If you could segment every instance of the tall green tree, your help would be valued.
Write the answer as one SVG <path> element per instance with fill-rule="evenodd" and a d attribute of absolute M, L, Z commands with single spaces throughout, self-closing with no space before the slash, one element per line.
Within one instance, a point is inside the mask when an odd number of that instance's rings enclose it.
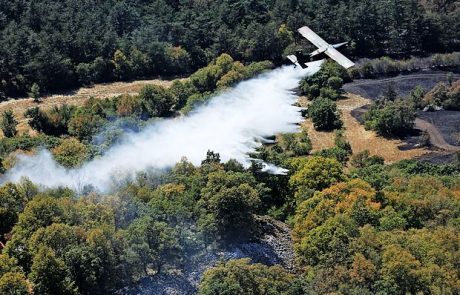
<path fill-rule="evenodd" d="M 4 136 L 9 137 L 14 137 L 17 133 L 17 128 L 18 122 L 14 116 L 13 112 L 11 110 L 7 110 L 2 113 L 2 117 L 0 123 Z"/>

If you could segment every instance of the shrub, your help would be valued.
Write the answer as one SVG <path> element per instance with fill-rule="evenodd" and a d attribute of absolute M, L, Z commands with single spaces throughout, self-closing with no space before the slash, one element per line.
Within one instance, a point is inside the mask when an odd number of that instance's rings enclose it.
<path fill-rule="evenodd" d="M 301 91 L 305 95 L 310 99 L 314 99 L 320 95 L 320 89 L 327 87 L 336 91 L 340 89 L 344 82 L 350 81 L 351 79 L 347 71 L 342 67 L 335 62 L 327 61 L 322 66 L 320 71 L 313 75 L 307 77 L 301 81 L 300 86 Z"/>
<path fill-rule="evenodd" d="M 329 87 L 337 91 L 339 91 L 343 84 L 343 79 L 339 77 L 335 76 L 333 76 L 329 78 L 327 82 L 328 87 Z"/>
<path fill-rule="evenodd" d="M 100 127 L 104 124 L 104 120 L 98 115 L 93 114 L 89 112 L 85 112 L 85 111 L 81 109 L 76 112 L 69 122 L 68 126 L 70 134 L 77 137 L 80 140 L 87 140 L 87 141 L 91 140 L 92 136 L 96 134 L 100 129 Z"/>
<path fill-rule="evenodd" d="M 130 116 L 137 116 L 141 115 L 142 111 L 142 105 L 140 100 L 138 96 L 124 95 L 120 97 L 119 97 L 117 105 L 117 113 L 118 115 L 123 117 Z"/>
<path fill-rule="evenodd" d="M 167 46 L 165 50 L 166 66 L 164 70 L 169 74 L 177 75 L 175 74 L 185 73 L 189 72 L 191 65 L 191 59 L 190 55 L 186 50 L 179 46 L 177 47 Z"/>
<path fill-rule="evenodd" d="M 187 102 L 188 98 L 194 94 L 196 94 L 198 91 L 193 84 L 189 81 L 185 81 L 175 80 L 169 90 L 174 96 L 175 98 L 175 110 L 179 110 L 184 107 Z"/>
<path fill-rule="evenodd" d="M 312 120 L 314 126 L 316 130 L 322 130 L 329 131 L 341 127 L 342 123 L 340 119 L 340 116 L 336 103 L 329 99 L 325 98 L 319 98 L 312 102 L 312 103 L 309 107 L 309 115 Z"/>
<path fill-rule="evenodd" d="M 38 84 L 36 83 L 34 83 L 31 88 L 30 91 L 29 96 L 31 96 L 34 100 L 34 102 L 40 102 L 40 88 Z"/>
<path fill-rule="evenodd" d="M 414 107 L 402 101 L 391 102 L 389 101 L 381 105 L 375 104 L 371 107 L 370 111 L 364 116 L 366 129 L 373 129 L 381 135 L 388 136 L 404 136 L 413 129 L 416 116 Z"/>
<path fill-rule="evenodd" d="M 196 108 L 202 105 L 210 98 L 211 94 L 210 92 L 207 92 L 203 93 L 199 93 L 191 95 L 188 99 L 186 104 L 182 110 L 183 113 L 186 114 L 190 112 Z"/>
<path fill-rule="evenodd" d="M 56 106 L 46 113 L 38 108 L 39 107 L 29 108 L 24 114 L 25 117 L 30 119 L 29 124 L 33 129 L 46 134 L 49 135 L 59 136 L 68 133 L 68 125 L 72 116 L 74 112 L 75 108 L 71 106 L 64 105 L 60 107 Z"/>
<path fill-rule="evenodd" d="M 171 92 L 163 87 L 156 85 L 145 85 L 141 90 L 139 94 L 139 99 L 147 113 L 152 117 L 163 117 L 169 115 L 175 102 L 174 97 Z"/>
<path fill-rule="evenodd" d="M 69 138 L 63 140 L 60 145 L 54 148 L 52 152 L 57 162 L 64 166 L 68 168 L 72 168 L 80 166 L 83 162 L 87 160 L 89 156 L 89 148 L 84 144 L 74 138 Z"/>

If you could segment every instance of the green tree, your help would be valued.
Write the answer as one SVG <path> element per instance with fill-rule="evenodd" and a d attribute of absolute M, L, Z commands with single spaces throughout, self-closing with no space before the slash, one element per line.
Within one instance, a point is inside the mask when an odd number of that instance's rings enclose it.
<path fill-rule="evenodd" d="M 11 110 L 7 110 L 2 113 L 1 123 L 0 121 L 1 126 L 4 136 L 9 137 L 13 137 L 17 134 L 17 130 L 16 128 L 18 124 L 18 123 L 14 116 L 13 112 Z"/>
<path fill-rule="evenodd" d="M 118 99 L 117 106 L 117 110 L 116 110 L 118 115 L 123 117 L 130 116 L 140 116 L 142 113 L 142 105 L 140 100 L 138 96 L 124 95 Z"/>
<path fill-rule="evenodd" d="M 31 88 L 30 91 L 29 96 L 30 96 L 35 100 L 33 101 L 37 103 L 40 102 L 40 88 L 38 84 L 36 83 L 34 83 Z"/>
<path fill-rule="evenodd" d="M 383 259 L 383 263 L 381 271 L 381 280 L 379 283 L 381 291 L 391 292 L 397 294 L 405 294 L 410 293 L 414 294 L 423 290 L 421 287 L 422 274 L 420 270 L 421 264 L 411 253 L 404 249 L 403 249 L 396 245 L 389 245 L 384 251 L 382 257 Z"/>
<path fill-rule="evenodd" d="M 144 108 L 148 114 L 152 117 L 162 117 L 166 116 L 170 113 L 175 102 L 174 96 L 172 94 L 169 90 L 157 85 L 145 85 L 141 90 L 139 94 L 139 98 Z"/>
<path fill-rule="evenodd" d="M 18 272 L 8 272 L 0 277 L 0 293 L 6 295 L 26 295 L 31 294 L 31 288 L 30 284 L 22 273 Z"/>
<path fill-rule="evenodd" d="M 293 294 L 294 286 L 294 276 L 288 273 L 279 266 L 274 266 L 270 267 L 260 264 L 251 264 L 250 259 L 241 259 L 237 260 L 231 260 L 224 263 L 220 263 L 216 266 L 206 271 L 199 286 L 198 295 L 224 294 L 233 295 L 251 295 L 274 294 Z"/>
<path fill-rule="evenodd" d="M 89 148 L 84 144 L 74 138 L 67 138 L 62 141 L 61 144 L 54 148 L 52 152 L 57 162 L 66 167 L 71 168 L 77 167 L 82 165 L 84 161 L 88 160 L 89 154 Z"/>
<path fill-rule="evenodd" d="M 416 109 L 422 109 L 424 106 L 423 99 L 425 95 L 425 91 L 424 90 L 420 85 L 417 85 L 410 93 L 410 98 Z"/>
<path fill-rule="evenodd" d="M 313 101 L 308 110 L 310 117 L 316 130 L 324 130 L 328 131 L 336 129 L 341 127 L 342 123 L 340 119 L 340 114 L 337 108 L 336 103 L 329 99 L 325 98 L 318 98 Z"/>
<path fill-rule="evenodd" d="M 70 134 L 76 137 L 80 140 L 85 140 L 90 141 L 93 135 L 95 135 L 99 131 L 102 126 L 104 122 L 102 118 L 98 115 L 86 111 L 82 109 L 78 109 L 73 115 L 68 124 L 68 129 Z"/>
<path fill-rule="evenodd" d="M 201 227 L 212 235 L 217 235 L 217 239 L 222 238 L 236 239 L 245 238 L 248 233 L 253 229 L 254 221 L 253 215 L 260 204 L 260 197 L 259 193 L 260 187 L 255 186 L 255 180 L 249 175 L 245 173 L 217 171 L 210 174 L 205 188 L 202 188 L 201 197 L 197 204 L 199 208 L 199 223 Z"/>
<path fill-rule="evenodd" d="M 120 50 L 116 50 L 113 56 L 112 62 L 114 70 L 114 74 L 117 78 L 121 80 L 125 80 L 130 78 L 132 73 L 132 66 L 131 62 L 125 54 Z"/>
<path fill-rule="evenodd" d="M 61 259 L 57 258 L 53 250 L 46 247 L 42 247 L 38 251 L 34 258 L 29 277 L 34 286 L 33 289 L 35 293 L 42 294 L 78 294 L 75 284 L 70 278 L 70 274 L 65 264 Z"/>
<path fill-rule="evenodd" d="M 331 88 L 336 91 L 339 91 L 344 83 L 342 78 L 341 77 L 333 76 L 327 80 L 327 86 Z"/>
<path fill-rule="evenodd" d="M 298 200 L 301 200 L 308 196 L 310 190 L 316 190 L 320 191 L 335 183 L 339 182 L 344 179 L 343 170 L 342 165 L 335 159 L 314 156 L 307 160 L 298 167 L 296 167 L 294 172 L 289 181 L 290 185 L 295 192 Z"/>
<path fill-rule="evenodd" d="M 165 69 L 167 74 L 171 74 L 175 75 L 178 74 L 188 73 L 190 70 L 192 59 L 188 51 L 180 46 L 173 47 L 168 45 L 165 50 L 166 60 L 166 65 Z"/>
<path fill-rule="evenodd" d="M 333 267 L 334 265 L 346 263 L 349 255 L 348 250 L 349 244 L 353 238 L 355 229 L 350 219 L 346 217 L 342 217 L 338 216 L 338 217 L 328 219 L 322 224 L 316 227 L 307 233 L 301 238 L 299 243 L 295 245 L 295 249 L 300 261 L 305 265 L 313 266 L 320 265 L 326 267 Z"/>
<path fill-rule="evenodd" d="M 187 102 L 189 97 L 197 93 L 197 90 L 190 81 L 187 81 L 175 80 L 171 86 L 169 90 L 175 97 L 175 110 L 179 110 L 183 108 Z"/>
<path fill-rule="evenodd" d="M 27 200 L 21 193 L 17 187 L 17 186 L 11 183 L 7 183 L 0 188 L 0 239 L 3 239 L 3 235 L 11 231 L 12 228 L 16 223 L 18 219 L 18 216 L 22 211 L 24 207 Z"/>
<path fill-rule="evenodd" d="M 398 101 L 394 102 L 385 102 L 382 106 L 374 104 L 365 116 L 365 127 L 376 131 L 380 134 L 386 136 L 403 136 L 408 134 L 413 129 L 415 121 L 416 115 L 414 107 L 402 101 Z"/>
<path fill-rule="evenodd" d="M 181 247 L 179 243 L 176 231 L 165 223 L 156 221 L 151 218 L 146 216 L 138 219 L 130 225 L 127 231 L 127 236 L 129 244 L 128 254 L 129 256 L 129 263 L 143 266 L 143 271 L 147 274 L 150 267 L 153 267 L 157 273 L 161 272 L 163 266 L 167 264 L 174 265 L 180 262 L 180 255 Z"/>

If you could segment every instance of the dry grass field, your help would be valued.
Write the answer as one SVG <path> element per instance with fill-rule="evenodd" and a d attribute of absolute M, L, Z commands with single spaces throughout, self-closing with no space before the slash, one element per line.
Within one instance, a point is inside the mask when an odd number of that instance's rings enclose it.
<path fill-rule="evenodd" d="M 407 159 L 416 158 L 429 153 L 428 149 L 420 148 L 405 150 L 401 148 L 406 144 L 400 140 L 389 140 L 379 136 L 373 131 L 368 131 L 351 115 L 351 111 L 362 106 L 369 104 L 370 100 L 364 98 L 353 94 L 347 94 L 346 98 L 337 102 L 338 107 L 341 112 L 345 130 L 345 135 L 352 147 L 354 153 L 360 152 L 368 149 L 372 155 L 379 155 L 385 158 L 386 163 L 392 163 L 400 160 Z M 334 144 L 334 132 L 319 132 L 314 129 L 311 120 L 307 120 L 303 123 L 303 127 L 307 130 L 313 146 L 313 151 L 317 151 L 326 148 L 331 148 Z"/>
<path fill-rule="evenodd" d="M 97 84 L 91 87 L 83 87 L 73 91 L 63 94 L 55 94 L 42 97 L 42 101 L 39 103 L 35 103 L 32 98 L 28 98 L 16 99 L 3 102 L 0 103 L 0 113 L 7 110 L 12 110 L 19 123 L 17 128 L 20 135 L 27 133 L 31 135 L 36 134 L 27 123 L 27 120 L 24 116 L 24 112 L 29 108 L 37 106 L 45 110 L 50 109 L 55 106 L 60 106 L 65 104 L 77 106 L 82 105 L 91 97 L 102 99 L 127 94 L 133 95 L 138 94 L 142 87 L 146 85 L 159 85 L 167 88 L 170 87 L 173 81 L 165 80 L 153 79 L 151 80 L 141 80 L 130 82 L 120 82 Z"/>

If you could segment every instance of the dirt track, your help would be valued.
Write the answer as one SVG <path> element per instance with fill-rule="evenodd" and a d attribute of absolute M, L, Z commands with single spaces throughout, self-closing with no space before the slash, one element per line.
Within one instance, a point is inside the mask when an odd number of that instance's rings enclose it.
<path fill-rule="evenodd" d="M 438 148 L 442 149 L 446 151 L 460 151 L 460 146 L 454 146 L 446 142 L 443 136 L 442 135 L 434 125 L 426 121 L 419 118 L 416 118 L 415 123 L 415 127 L 418 129 L 423 131 L 427 131 L 430 137 L 430 143 L 434 146 Z"/>

